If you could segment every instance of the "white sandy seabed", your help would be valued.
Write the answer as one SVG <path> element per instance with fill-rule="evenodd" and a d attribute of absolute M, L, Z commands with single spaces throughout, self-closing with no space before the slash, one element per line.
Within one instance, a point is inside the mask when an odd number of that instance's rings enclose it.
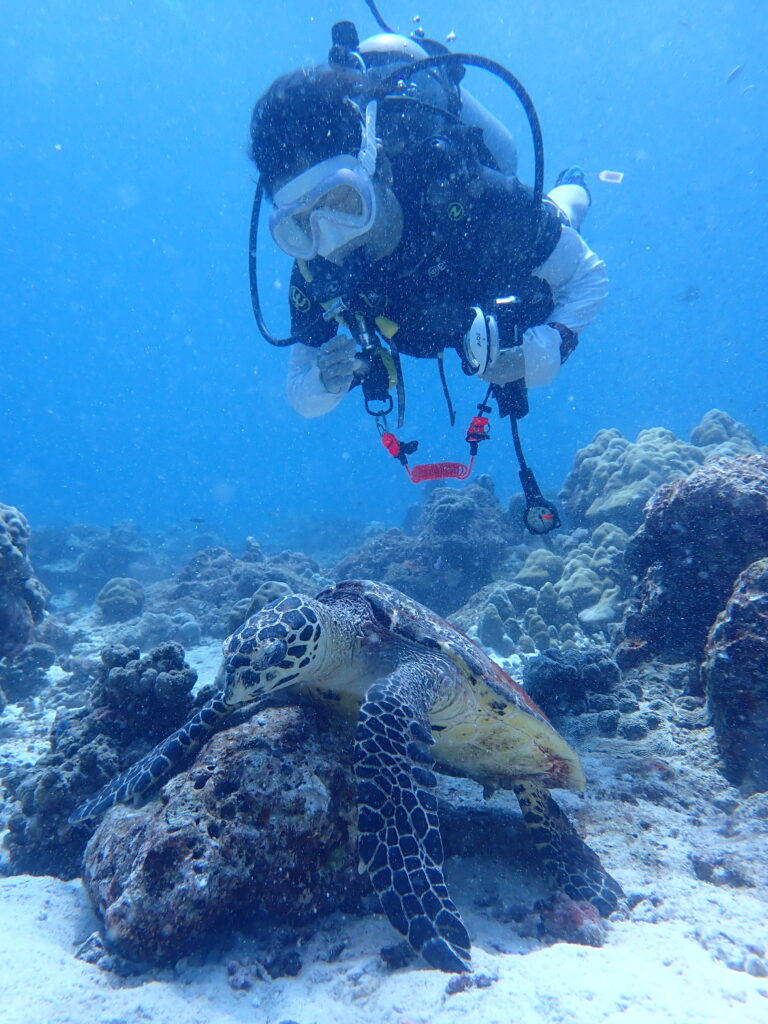
<path fill-rule="evenodd" d="M 473 938 L 473 966 L 479 983 L 452 994 L 453 978 L 415 962 L 408 968 L 390 971 L 377 953 L 397 939 L 381 914 L 362 919 L 333 915 L 301 951 L 303 966 L 296 978 L 251 977 L 246 988 L 230 985 L 233 962 L 250 963 L 248 938 L 237 939 L 232 948 L 141 975 L 120 978 L 76 957 L 76 951 L 98 925 L 80 882 L 28 876 L 0 877 L 0 1024 L 347 1024 L 600 1024 L 768 1024 L 768 930 L 768 830 L 761 828 L 730 840 L 723 830 L 724 814 L 712 805 L 725 784 L 706 753 L 712 741 L 702 734 L 693 745 L 668 732 L 647 755 L 663 754 L 674 770 L 681 801 L 676 805 L 674 792 L 666 807 L 639 795 L 629 768 L 643 750 L 581 749 L 591 790 L 585 802 L 567 793 L 566 806 L 627 892 L 643 894 L 630 919 L 613 922 L 601 949 L 560 942 L 549 947 L 515 935 L 514 927 L 484 918 L 477 909 L 489 887 L 504 890 L 514 883 L 507 864 L 493 858 L 477 863 L 453 856 L 446 865 L 450 885 Z M 753 882 L 737 887 L 698 878 L 690 865 L 697 855 L 716 864 L 725 854 L 747 863 Z M 4 739 L 23 741 L 20 760 L 33 760 L 29 735 L 12 737 L 12 720 L 4 729 Z M 621 786 L 632 791 L 630 800 L 620 797 Z"/>
<path fill-rule="evenodd" d="M 355 951 L 391 941 L 383 921 L 347 923 L 352 952 L 335 964 L 307 964 L 297 978 L 257 982 L 247 991 L 236 991 L 229 987 L 225 961 L 177 968 L 174 973 L 120 980 L 74 957 L 75 948 L 96 926 L 80 883 L 41 877 L 18 876 L 0 880 L 0 902 L 3 926 L 0 935 L 1 1018 L 4 1024 L 213 1024 L 244 1022 L 315 1024 L 441 1024 L 446 1021 L 485 1024 L 593 1024 L 604 1021 L 651 1024 L 764 1024 L 768 1018 L 768 981 L 718 963 L 681 922 L 619 922 L 612 927 L 607 945 L 597 949 L 561 943 L 523 955 L 496 955 L 474 947 L 475 970 L 494 980 L 489 986 L 447 995 L 448 976 L 418 967 L 389 973 L 376 956 Z M 724 907 L 718 906 L 701 926 L 719 929 Z"/>

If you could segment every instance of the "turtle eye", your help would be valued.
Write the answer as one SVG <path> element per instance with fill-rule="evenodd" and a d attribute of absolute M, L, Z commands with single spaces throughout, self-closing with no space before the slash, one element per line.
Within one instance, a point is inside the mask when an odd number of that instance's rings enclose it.
<path fill-rule="evenodd" d="M 277 664 L 283 660 L 287 651 L 287 643 L 283 640 L 275 640 L 266 644 L 252 656 L 251 662 L 254 669 L 259 671 L 263 671 L 269 667 Z"/>

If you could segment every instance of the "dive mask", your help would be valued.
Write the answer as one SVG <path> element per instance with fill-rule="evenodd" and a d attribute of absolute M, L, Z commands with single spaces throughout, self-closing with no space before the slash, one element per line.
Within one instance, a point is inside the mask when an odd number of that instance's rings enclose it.
<path fill-rule="evenodd" d="M 376 164 L 376 102 L 372 101 L 366 106 L 363 145 L 358 155 L 344 154 L 327 159 L 309 168 L 283 186 L 274 194 L 269 226 L 274 241 L 286 254 L 296 259 L 310 260 L 317 255 L 328 256 L 344 245 L 368 232 L 374 224 L 377 206 L 373 177 Z"/>

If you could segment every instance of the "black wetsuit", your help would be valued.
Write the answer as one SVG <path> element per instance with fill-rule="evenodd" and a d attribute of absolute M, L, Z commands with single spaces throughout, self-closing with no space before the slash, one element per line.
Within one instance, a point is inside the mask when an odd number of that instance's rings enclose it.
<path fill-rule="evenodd" d="M 521 330 L 546 322 L 554 306 L 549 286 L 531 273 L 549 257 L 560 238 L 561 226 L 555 207 L 550 202 L 534 203 L 532 190 L 515 179 L 473 161 L 471 165 L 446 162 L 438 170 L 420 164 L 420 174 L 407 166 L 401 162 L 399 175 L 395 166 L 393 189 L 404 210 L 404 235 L 391 256 L 371 264 L 350 259 L 341 268 L 321 258 L 294 265 L 290 294 L 292 335 L 308 346 L 320 346 L 338 332 L 339 322 L 321 318 L 326 306 L 341 297 L 350 311 L 386 324 L 400 353 L 420 357 L 436 357 L 444 348 L 458 346 L 471 321 L 470 307 L 476 305 L 489 312 L 496 298 L 515 295 L 514 322 Z M 502 345 L 511 343 L 508 336 L 501 339 Z"/>

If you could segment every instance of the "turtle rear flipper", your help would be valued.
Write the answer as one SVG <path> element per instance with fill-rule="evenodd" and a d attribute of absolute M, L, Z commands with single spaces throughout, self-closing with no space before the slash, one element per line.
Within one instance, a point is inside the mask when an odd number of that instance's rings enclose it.
<path fill-rule="evenodd" d="M 545 787 L 529 781 L 516 783 L 514 790 L 533 841 L 543 860 L 545 869 L 556 888 L 574 900 L 590 902 L 604 918 L 619 907 L 625 896 L 620 884 L 607 873 L 596 854 L 581 838 Z"/>
<path fill-rule="evenodd" d="M 422 663 L 405 663 L 369 689 L 360 709 L 355 741 L 355 774 L 357 783 L 360 868 L 367 871 L 390 922 L 431 966 L 453 973 L 470 970 L 470 939 L 448 892 L 443 872 L 443 849 L 437 812 L 436 781 L 431 768 L 434 762 L 425 744 L 432 742 L 428 713 L 442 673 Z"/>
<path fill-rule="evenodd" d="M 184 725 L 158 744 L 146 755 L 110 782 L 74 811 L 68 819 L 70 824 L 76 824 L 98 816 L 113 805 L 120 803 L 136 803 L 156 784 L 171 777 L 185 761 L 188 755 L 197 751 L 218 726 L 222 718 L 231 713 L 235 709 L 226 703 L 218 695 L 209 701 Z"/>

